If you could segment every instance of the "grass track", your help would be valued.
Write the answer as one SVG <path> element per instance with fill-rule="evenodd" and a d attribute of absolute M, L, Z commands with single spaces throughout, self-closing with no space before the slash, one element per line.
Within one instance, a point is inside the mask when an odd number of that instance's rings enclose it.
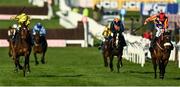
<path fill-rule="evenodd" d="M 110 72 L 109 67 L 108 69 L 103 67 L 103 63 L 101 54 L 100 53 L 97 49 L 98 48 L 84 48 L 72 47 L 69 47 L 65 48 L 49 48 L 47 54 L 46 58 L 48 63 L 44 65 L 40 64 L 37 66 L 34 65 L 34 59 L 32 55 L 31 56 L 31 61 L 30 63 L 32 72 L 29 74 L 24 79 L 22 72 L 22 71 L 15 73 L 13 72 L 14 64 L 13 64 L 11 59 L 9 58 L 7 54 L 8 50 L 7 48 L 0 48 L 0 81 L 0 85 L 53 85 L 74 86 L 88 85 L 93 86 L 104 86 L 102 85 L 111 86 L 132 86 L 136 85 L 140 86 L 143 85 L 150 86 L 154 85 L 161 86 L 169 85 L 170 86 L 174 85 L 179 86 L 180 84 L 180 69 L 178 69 L 174 63 L 175 62 L 170 62 L 167 67 L 166 70 L 165 79 L 163 80 L 157 79 L 153 79 L 153 71 L 152 66 L 150 60 L 146 63 L 144 68 L 141 68 L 140 65 L 131 63 L 127 61 L 123 60 L 124 65 L 121 69 L 120 73 L 114 72 Z M 114 61 L 115 72 L 116 70 L 116 57 Z"/>

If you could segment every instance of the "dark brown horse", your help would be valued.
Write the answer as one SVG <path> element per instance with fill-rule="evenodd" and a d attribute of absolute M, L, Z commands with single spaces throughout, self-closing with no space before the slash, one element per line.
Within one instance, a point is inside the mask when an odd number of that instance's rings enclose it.
<path fill-rule="evenodd" d="M 23 26 L 22 24 L 22 26 L 19 30 L 16 36 L 16 39 L 14 43 L 13 54 L 13 58 L 15 66 L 15 70 L 17 73 L 18 69 L 22 70 L 23 68 L 23 76 L 25 76 L 26 71 L 29 72 L 30 72 L 29 58 L 31 51 L 31 47 L 30 36 L 30 32 L 26 26 L 25 25 Z M 19 60 L 20 56 L 24 56 L 25 60 L 24 58 L 25 62 L 24 60 L 24 66 L 22 67 L 19 62 Z"/>
<path fill-rule="evenodd" d="M 35 60 L 35 64 L 38 65 L 39 63 L 37 58 L 37 54 L 42 54 L 41 61 L 42 64 L 45 64 L 45 54 L 47 50 L 47 42 L 45 36 L 40 36 L 39 30 L 38 32 L 37 30 L 34 36 L 33 35 L 34 40 L 34 44 L 33 49 Z"/>
<path fill-rule="evenodd" d="M 154 78 L 157 78 L 156 71 L 158 64 L 159 66 L 159 76 L 162 80 L 164 78 L 165 70 L 166 67 L 168 63 L 172 47 L 170 42 L 171 40 L 170 32 L 166 32 L 164 33 L 160 36 L 156 42 L 156 43 L 153 49 L 151 51 L 150 49 L 152 60 L 154 71 Z"/>
<path fill-rule="evenodd" d="M 105 66 L 107 67 L 108 66 L 108 62 L 109 62 L 109 65 L 111 71 L 115 70 L 113 68 L 113 62 L 114 56 L 117 56 L 118 59 L 117 66 L 118 73 L 121 65 L 121 68 L 123 66 L 122 61 L 123 47 L 125 47 L 121 45 L 122 39 L 121 41 L 121 37 L 117 37 L 121 35 L 116 35 L 116 39 L 115 37 L 114 40 L 110 40 L 110 43 L 109 41 L 105 41 L 103 47 L 103 51 L 104 65 Z M 108 57 L 109 59 L 109 61 L 108 61 Z"/>

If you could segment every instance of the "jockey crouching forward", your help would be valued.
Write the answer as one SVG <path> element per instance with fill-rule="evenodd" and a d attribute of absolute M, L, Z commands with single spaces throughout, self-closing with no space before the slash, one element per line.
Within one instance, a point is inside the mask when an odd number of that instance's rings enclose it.
<path fill-rule="evenodd" d="M 42 46 L 43 42 L 44 44 L 46 40 L 46 30 L 42 25 L 41 23 L 37 23 L 33 28 L 33 36 L 37 33 L 35 32 L 39 32 L 40 36 L 40 40 Z"/>
<path fill-rule="evenodd" d="M 11 19 L 13 19 L 17 21 L 18 23 L 18 28 L 22 28 L 21 27 L 23 24 L 27 26 L 28 28 L 30 23 L 30 18 L 27 14 L 26 16 L 26 13 L 22 13 L 16 16 L 11 17 Z"/>
<path fill-rule="evenodd" d="M 110 27 L 110 29 L 113 34 L 113 40 L 112 38 L 113 45 L 115 45 L 117 33 L 119 34 L 118 39 L 121 40 L 121 44 L 123 47 L 126 46 L 125 38 L 124 37 L 122 33 L 124 30 L 124 26 L 122 22 L 119 18 L 113 18 L 115 19 L 111 22 Z"/>
<path fill-rule="evenodd" d="M 156 31 L 157 29 L 155 37 L 153 38 L 151 42 L 149 50 L 150 49 L 151 51 L 154 47 L 156 41 L 161 34 L 167 31 L 168 25 L 168 17 L 164 14 L 166 13 L 161 12 L 163 11 L 161 9 L 160 13 L 149 17 L 145 20 L 144 25 L 148 23 L 147 22 L 153 21 L 155 25 Z M 171 51 L 173 48 L 173 46 L 171 42 L 170 41 L 171 45 Z"/>
<path fill-rule="evenodd" d="M 16 28 L 15 38 L 13 39 L 16 39 L 17 34 L 21 28 L 23 24 L 24 25 L 25 25 L 29 31 L 30 19 L 30 17 L 25 13 L 21 13 L 21 14 L 14 16 L 11 17 L 11 19 L 15 20 L 19 23 L 18 24 Z M 29 39 L 32 40 L 30 42 L 32 46 L 33 43 L 32 38 L 30 35 Z"/>
<path fill-rule="evenodd" d="M 110 29 L 110 26 L 105 26 L 105 28 L 102 34 L 104 38 L 104 39 L 101 43 L 101 44 L 98 49 L 102 49 L 102 45 L 103 46 L 105 41 L 107 40 L 109 42 L 112 38 L 111 33 L 112 33 Z"/>

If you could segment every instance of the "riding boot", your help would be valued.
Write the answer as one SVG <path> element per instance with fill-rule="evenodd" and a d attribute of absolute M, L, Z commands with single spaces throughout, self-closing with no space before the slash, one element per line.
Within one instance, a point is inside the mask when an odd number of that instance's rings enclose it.
<path fill-rule="evenodd" d="M 112 47 L 115 47 L 116 41 L 116 39 L 114 38 L 112 38 Z"/>
<path fill-rule="evenodd" d="M 156 37 L 151 41 L 149 50 L 152 50 L 154 48 L 155 44 L 156 41 L 158 37 Z"/>
<path fill-rule="evenodd" d="M 122 46 L 124 46 L 122 47 L 127 46 L 124 36 L 122 34 L 121 39 L 122 37 L 121 41 L 122 39 Z"/>
<path fill-rule="evenodd" d="M 31 34 L 29 38 L 31 46 L 35 45 L 34 44 L 33 36 Z"/>
<path fill-rule="evenodd" d="M 174 48 L 173 44 L 170 42 L 171 46 L 171 50 L 175 49 Z"/>

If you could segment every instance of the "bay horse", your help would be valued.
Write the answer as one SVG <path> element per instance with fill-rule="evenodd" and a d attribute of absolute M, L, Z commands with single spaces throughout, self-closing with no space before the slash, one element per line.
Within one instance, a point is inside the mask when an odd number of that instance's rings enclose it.
<path fill-rule="evenodd" d="M 165 69 L 168 63 L 170 55 L 172 48 L 170 41 L 171 41 L 171 38 L 170 33 L 172 32 L 167 31 L 169 32 L 165 32 L 162 34 L 161 35 L 156 42 L 154 48 L 150 50 L 151 55 L 152 59 L 153 66 L 154 70 L 154 78 L 157 78 L 156 70 L 158 65 L 159 65 L 159 77 L 160 79 L 164 79 Z"/>
<path fill-rule="evenodd" d="M 18 32 L 17 33 L 15 42 L 14 40 L 13 54 L 13 58 L 15 66 L 15 72 L 19 71 L 18 70 L 18 69 L 23 70 L 23 76 L 25 77 L 26 70 L 27 72 L 31 72 L 30 71 L 29 59 L 31 51 L 31 47 L 30 32 L 27 26 L 23 25 L 22 25 Z M 24 65 L 23 68 L 19 62 L 20 56 L 24 56 Z"/>
<path fill-rule="evenodd" d="M 44 64 L 45 64 L 45 54 L 47 50 L 47 41 L 45 37 L 46 36 L 40 36 L 40 32 L 38 31 L 36 31 L 35 35 L 33 35 L 34 44 L 33 49 L 34 56 L 35 60 L 35 65 L 38 65 L 39 63 L 37 58 L 37 54 L 42 54 L 41 59 L 41 63 Z"/>
<path fill-rule="evenodd" d="M 121 45 L 122 41 L 122 39 L 121 35 L 117 34 L 115 38 L 114 39 L 113 41 L 112 39 L 109 41 L 105 41 L 103 47 L 103 51 L 104 65 L 106 68 L 108 65 L 108 61 L 109 63 L 109 66 L 111 71 L 115 70 L 113 68 L 113 62 L 114 56 L 117 56 L 118 59 L 117 66 L 118 73 L 121 65 L 121 68 L 123 66 L 122 62 L 123 48 L 125 46 Z M 108 60 L 109 57 L 109 61 Z"/>

